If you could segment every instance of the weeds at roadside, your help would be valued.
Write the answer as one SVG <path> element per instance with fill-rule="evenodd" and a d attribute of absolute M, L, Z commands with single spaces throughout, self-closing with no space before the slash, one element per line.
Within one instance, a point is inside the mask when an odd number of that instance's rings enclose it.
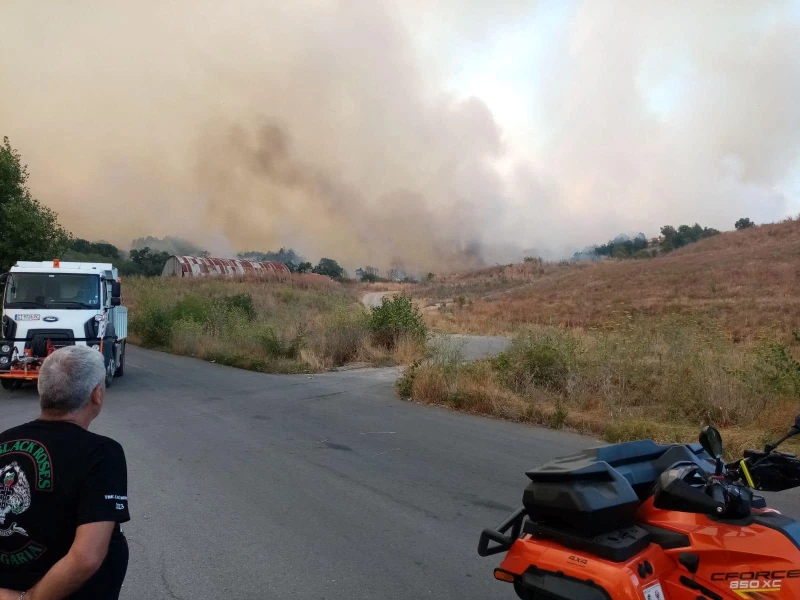
<path fill-rule="evenodd" d="M 627 316 L 613 328 L 585 332 L 549 327 L 534 327 L 517 337 L 505 352 L 493 359 L 469 364 L 434 349 L 434 357 L 407 370 L 398 384 L 398 390 L 417 401 L 449 406 L 456 409 L 559 429 L 565 427 L 599 436 L 612 442 L 645 438 L 667 441 L 693 438 L 704 424 L 712 424 L 733 433 L 732 449 L 778 435 L 793 421 L 794 414 L 800 409 L 800 368 L 784 345 L 769 342 L 757 345 L 736 344 L 712 322 L 672 316 L 656 320 Z"/>
<path fill-rule="evenodd" d="M 246 278 L 228 279 L 153 279 L 131 278 L 126 281 L 126 302 L 131 314 L 130 337 L 132 343 L 200 358 L 231 366 L 264 372 L 295 373 L 324 370 L 354 362 L 366 362 L 377 365 L 408 364 L 425 354 L 426 329 L 419 315 L 407 299 L 388 301 L 380 310 L 368 313 L 348 290 L 331 282 L 295 276 L 278 281 Z"/>

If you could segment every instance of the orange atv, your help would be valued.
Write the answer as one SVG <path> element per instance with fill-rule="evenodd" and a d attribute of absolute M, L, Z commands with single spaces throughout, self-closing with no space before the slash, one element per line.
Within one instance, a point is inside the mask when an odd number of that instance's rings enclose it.
<path fill-rule="evenodd" d="M 522 507 L 495 530 L 486 530 L 481 534 L 478 551 L 481 556 L 506 553 L 494 578 L 511 584 L 521 600 L 685 600 L 769 599 L 800 600 L 800 522 L 767 508 L 763 497 L 753 494 L 754 490 L 779 491 L 800 486 L 800 462 L 795 455 L 776 451 L 777 445 L 800 432 L 800 414 L 787 435 L 776 444 L 766 446 L 763 452 L 748 450 L 742 460 L 726 465 L 722 459 L 722 440 L 718 431 L 707 426 L 700 435 L 700 445 L 658 445 L 651 441 L 638 441 L 597 448 L 551 462 L 526 473 L 531 481 L 524 493 Z"/>

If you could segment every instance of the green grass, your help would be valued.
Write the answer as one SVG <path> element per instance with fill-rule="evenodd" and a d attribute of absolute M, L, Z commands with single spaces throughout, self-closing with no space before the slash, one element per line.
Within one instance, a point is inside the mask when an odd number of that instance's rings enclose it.
<path fill-rule="evenodd" d="M 130 340 L 143 346 L 200 358 L 222 364 L 261 372 L 284 373 L 316 372 L 353 362 L 365 362 L 384 365 L 409 360 L 424 352 L 424 341 L 410 350 L 408 344 L 385 344 L 386 330 L 402 335 L 406 325 L 391 319 L 386 323 L 375 323 L 375 313 L 367 312 L 350 290 L 325 278 L 314 276 L 293 275 L 272 279 L 220 279 L 130 278 L 124 282 L 125 303 L 130 309 Z"/>

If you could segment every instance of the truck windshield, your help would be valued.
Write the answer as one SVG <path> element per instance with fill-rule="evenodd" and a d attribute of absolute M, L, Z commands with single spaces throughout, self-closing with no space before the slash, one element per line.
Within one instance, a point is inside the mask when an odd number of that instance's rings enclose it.
<path fill-rule="evenodd" d="M 100 281 L 97 275 L 37 273 L 11 273 L 8 277 L 5 289 L 4 306 L 8 308 L 86 309 L 98 309 L 100 305 Z"/>

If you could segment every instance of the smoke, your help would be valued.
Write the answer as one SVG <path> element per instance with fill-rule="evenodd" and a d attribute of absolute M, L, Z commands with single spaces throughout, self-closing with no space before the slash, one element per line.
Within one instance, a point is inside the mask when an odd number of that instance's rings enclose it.
<path fill-rule="evenodd" d="M 8 0 L 0 6 L 0 82 L 0 125 L 29 164 L 32 190 L 79 236 L 126 245 L 136 237 L 177 235 L 222 252 L 293 246 L 311 258 L 330 255 L 350 267 L 366 264 L 433 270 L 470 266 L 482 261 L 519 259 L 528 247 L 554 258 L 633 229 L 655 234 L 663 223 L 693 222 L 728 230 L 741 215 L 761 221 L 778 219 L 790 210 L 787 181 L 797 176 L 800 138 L 800 12 L 792 2 L 706 2 L 683 6 L 667 2 L 577 2 L 551 27 L 540 26 L 552 5 L 521 0 L 440 2 L 373 0 L 299 0 L 289 3 L 264 3 L 257 0 L 143 0 L 132 4 L 91 0 Z M 504 37 L 525 27 L 548 40 L 535 55 L 499 56 L 500 62 L 524 65 L 509 81 L 527 110 L 521 123 L 480 97 L 497 97 L 492 85 L 454 92 L 453 75 L 469 71 L 472 58 L 499 52 Z"/>

